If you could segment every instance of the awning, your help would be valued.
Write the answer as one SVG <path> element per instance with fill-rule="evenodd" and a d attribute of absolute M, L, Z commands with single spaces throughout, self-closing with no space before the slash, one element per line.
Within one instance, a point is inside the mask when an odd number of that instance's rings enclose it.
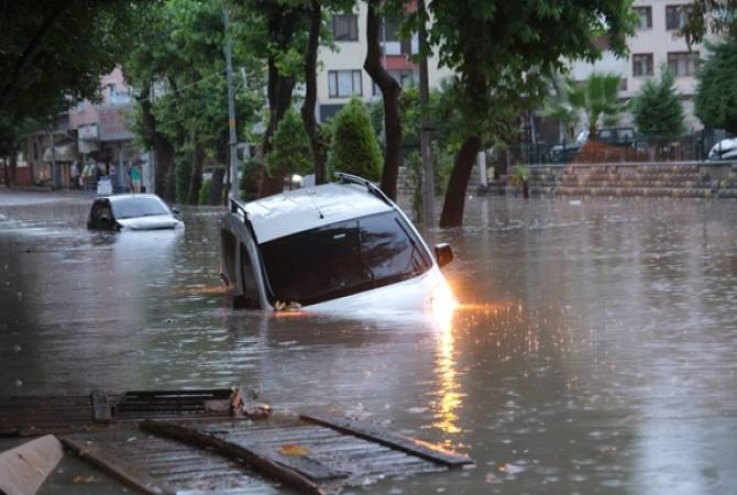
<path fill-rule="evenodd" d="M 63 143 L 55 146 L 54 149 L 54 157 L 57 162 L 72 162 L 77 160 L 76 143 Z M 43 162 L 52 162 L 52 148 L 50 147 L 45 149 L 43 156 Z"/>

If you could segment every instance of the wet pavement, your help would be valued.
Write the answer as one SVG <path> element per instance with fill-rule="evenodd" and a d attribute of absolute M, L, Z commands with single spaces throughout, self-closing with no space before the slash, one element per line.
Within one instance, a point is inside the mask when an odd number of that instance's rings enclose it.
<path fill-rule="evenodd" d="M 219 208 L 184 210 L 185 232 L 94 234 L 84 228 L 90 200 L 80 196 L 0 192 L 0 197 L 0 394 L 87 393 L 93 386 L 110 390 L 244 385 L 259 390 L 263 401 L 289 409 L 349 415 L 470 454 L 479 463 L 475 470 L 383 481 L 355 493 L 732 494 L 737 484 L 737 205 L 730 201 L 656 200 L 474 198 L 468 203 L 465 229 L 432 232 L 436 240 L 452 243 L 457 259 L 444 271 L 462 304 L 449 324 L 422 314 L 390 314 L 378 308 L 369 315 L 288 316 L 229 310 L 219 284 Z M 123 488 L 68 455 L 42 493 L 123 493 Z M 264 493 L 281 493 L 284 489 L 264 486 Z"/>

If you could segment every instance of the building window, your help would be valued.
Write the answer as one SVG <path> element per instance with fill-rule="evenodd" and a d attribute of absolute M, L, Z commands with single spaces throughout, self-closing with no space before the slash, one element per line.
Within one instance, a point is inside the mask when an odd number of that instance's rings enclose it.
<path fill-rule="evenodd" d="M 668 53 L 668 65 L 670 70 L 674 72 L 676 76 L 680 77 L 687 76 L 695 76 L 700 64 L 699 52 L 678 52 L 676 53 Z"/>
<path fill-rule="evenodd" d="M 355 95 L 362 96 L 362 77 L 361 70 L 343 70 L 339 71 L 328 71 L 329 85 L 329 95 L 331 98 L 348 97 Z"/>
<path fill-rule="evenodd" d="M 353 14 L 340 14 L 338 15 L 334 15 L 332 19 L 332 30 L 334 41 L 358 41 L 358 22 L 357 15 Z"/>
<path fill-rule="evenodd" d="M 634 7 L 633 10 L 639 17 L 638 28 L 642 30 L 652 28 L 652 7 L 649 6 L 645 7 Z"/>
<path fill-rule="evenodd" d="M 686 20 L 686 5 L 667 5 L 666 8 L 666 30 L 677 30 L 681 29 L 684 25 Z"/>
<path fill-rule="evenodd" d="M 633 66 L 633 76 L 637 77 L 640 76 L 653 76 L 653 54 L 633 54 L 632 60 Z"/>

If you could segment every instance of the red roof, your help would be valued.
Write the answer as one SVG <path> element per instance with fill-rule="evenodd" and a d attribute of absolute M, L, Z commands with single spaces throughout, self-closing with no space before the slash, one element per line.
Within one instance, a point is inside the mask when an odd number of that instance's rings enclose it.
<path fill-rule="evenodd" d="M 408 60 L 407 56 L 401 55 L 386 55 L 385 69 L 389 70 L 415 69 L 416 64 Z"/>

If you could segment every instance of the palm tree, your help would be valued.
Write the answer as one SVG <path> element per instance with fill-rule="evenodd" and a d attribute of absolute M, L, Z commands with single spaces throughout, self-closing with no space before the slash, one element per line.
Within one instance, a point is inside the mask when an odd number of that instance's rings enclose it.
<path fill-rule="evenodd" d="M 621 79 L 619 75 L 612 73 L 592 73 L 581 85 L 571 78 L 559 80 L 554 84 L 557 94 L 548 100 L 545 111 L 546 115 L 559 119 L 569 131 L 578 123 L 581 111 L 586 115 L 589 134 L 589 139 L 595 140 L 600 123 L 609 126 L 616 124 L 620 114 L 626 109 L 626 103 L 620 101 L 618 96 Z"/>

